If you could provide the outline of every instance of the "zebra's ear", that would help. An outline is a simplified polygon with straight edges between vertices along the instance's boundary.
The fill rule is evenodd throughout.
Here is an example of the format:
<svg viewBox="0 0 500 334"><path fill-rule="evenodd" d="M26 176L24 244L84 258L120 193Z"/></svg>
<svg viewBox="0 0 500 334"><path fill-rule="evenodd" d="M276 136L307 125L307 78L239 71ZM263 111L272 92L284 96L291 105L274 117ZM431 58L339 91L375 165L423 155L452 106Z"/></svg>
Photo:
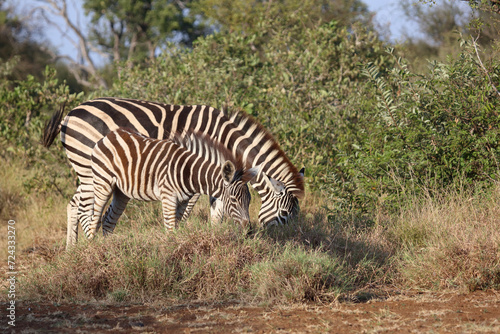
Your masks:
<svg viewBox="0 0 500 334"><path fill-rule="evenodd" d="M299 170L299 175L302 177L304 177L305 171L305 167L302 167L300 171Z"/></svg>
<svg viewBox="0 0 500 334"><path fill-rule="evenodd" d="M236 169L235 165L230 161L228 159L224 164L222 168L222 175L224 182L226 185L231 183L233 180L235 175Z"/></svg>
<svg viewBox="0 0 500 334"><path fill-rule="evenodd" d="M262 173L264 179L266 183L269 188L274 190L275 192L279 193L285 190L285 188L286 188L284 183L278 180L272 179L274 178L269 177L264 173Z"/></svg>

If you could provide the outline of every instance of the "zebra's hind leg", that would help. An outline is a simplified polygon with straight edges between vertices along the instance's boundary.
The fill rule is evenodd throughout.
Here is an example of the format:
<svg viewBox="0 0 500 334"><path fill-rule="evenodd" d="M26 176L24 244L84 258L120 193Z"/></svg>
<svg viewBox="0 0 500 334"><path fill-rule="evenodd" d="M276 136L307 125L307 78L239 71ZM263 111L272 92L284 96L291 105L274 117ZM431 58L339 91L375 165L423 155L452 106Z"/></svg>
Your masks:
<svg viewBox="0 0 500 334"><path fill-rule="evenodd" d="M105 236L112 234L116 226L117 221L121 216L125 209L130 199L125 195L116 187L113 195L113 199L111 203L102 220L102 224L103 234Z"/></svg>
<svg viewBox="0 0 500 334"><path fill-rule="evenodd" d="M194 206L197 202L200 196L200 194L194 194L196 195L192 196L182 210L184 211L180 212L182 216L181 221L186 221L189 216L191 213ZM181 210L181 208L178 208L178 210Z"/></svg>
<svg viewBox="0 0 500 334"><path fill-rule="evenodd" d="M80 187L78 187L76 192L67 206L67 239L66 250L68 250L77 243L78 237L78 209L80 193Z"/></svg>
<svg viewBox="0 0 500 334"><path fill-rule="evenodd" d="M92 195L93 209L92 220L88 227L88 236L91 240L97 233L99 227L101 223L101 219L105 206L111 197L115 188L115 183L113 182L110 184L106 182L100 182L101 180L96 177L94 181L93 188L93 197Z"/></svg>
<svg viewBox="0 0 500 334"><path fill-rule="evenodd" d="M184 214L188 205L189 205L189 200L185 200L177 203L176 212L176 222L179 222L184 220Z"/></svg>
<svg viewBox="0 0 500 334"><path fill-rule="evenodd" d="M83 180L79 187L80 191L78 206L78 222L80 222L83 232L88 239L90 235L90 226L94 210L94 185L92 184L92 180L90 180L90 183L85 182L85 184Z"/></svg>

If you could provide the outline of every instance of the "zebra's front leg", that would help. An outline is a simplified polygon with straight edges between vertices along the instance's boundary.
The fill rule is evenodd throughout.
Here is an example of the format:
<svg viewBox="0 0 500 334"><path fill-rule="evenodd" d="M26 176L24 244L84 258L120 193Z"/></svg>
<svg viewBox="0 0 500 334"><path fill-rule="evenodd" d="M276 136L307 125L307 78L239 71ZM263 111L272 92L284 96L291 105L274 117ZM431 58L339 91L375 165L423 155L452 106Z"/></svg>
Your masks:
<svg viewBox="0 0 500 334"><path fill-rule="evenodd" d="M189 200L182 213L182 216L181 221L186 221L189 216L191 213L194 206L197 202L200 196L200 194L194 194Z"/></svg>
<svg viewBox="0 0 500 334"><path fill-rule="evenodd" d="M210 197L210 207L211 223L214 224L221 223L223 218L223 205L222 200L212 197Z"/></svg>
<svg viewBox="0 0 500 334"><path fill-rule="evenodd" d="M177 196L172 194L162 193L161 197L162 205L162 209L164 220L164 224L167 232L173 231L172 230L177 227L177 221L178 209L177 211L178 204L178 200Z"/></svg>
<svg viewBox="0 0 500 334"><path fill-rule="evenodd" d="M113 199L111 203L102 220L102 224L103 234L105 236L112 234L116 226L116 223L123 213L130 199L130 198L125 195L117 188L116 188L113 195Z"/></svg>

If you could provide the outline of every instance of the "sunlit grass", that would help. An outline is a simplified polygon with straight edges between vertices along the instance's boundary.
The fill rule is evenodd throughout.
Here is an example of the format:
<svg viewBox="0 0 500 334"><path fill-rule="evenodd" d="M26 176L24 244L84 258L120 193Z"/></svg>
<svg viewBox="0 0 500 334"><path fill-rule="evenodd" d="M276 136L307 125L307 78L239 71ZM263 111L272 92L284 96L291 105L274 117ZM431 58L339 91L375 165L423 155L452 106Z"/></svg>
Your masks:
<svg viewBox="0 0 500 334"><path fill-rule="evenodd" d="M57 248L63 245L66 233L66 207L68 201L59 194L38 193L34 191L30 192L26 191L25 183L35 176L36 170L27 168L21 160L8 161L7 167L4 163L0 171L0 213L2 221L14 220L17 262L21 263L26 253L41 248ZM6 245L7 233L0 233L1 245ZM6 259L7 247L2 247L0 254ZM47 249L44 251L52 251Z"/></svg>
<svg viewBox="0 0 500 334"><path fill-rule="evenodd" d="M69 198L58 192L30 190L24 185L40 171L27 167L20 161L15 161L0 171L1 216L3 220L14 219L16 223L16 259L23 267L20 283L23 299L66 300L108 300L112 302L185 300L209 299L213 300L236 299L252 302L281 304L316 301L329 302L346 298L364 298L366 288L382 288L387 284L404 289L455 289L466 291L500 287L500 271L499 186L488 192L479 193L442 191L439 195L404 195L399 212L393 215L377 215L370 219L345 212L334 215L325 209L325 197L309 191L301 202L301 214L288 225L260 229L257 220L260 200L254 190L250 211L254 229L244 230L230 221L212 225L209 221L208 197L202 196L187 221L171 234L166 233L161 215L161 204L131 201L111 237L100 237L90 242L80 235L78 247L69 252L64 251L66 235L66 208ZM0 239L6 246L6 233ZM61 193L71 193L70 186ZM3 247L2 254L6 256L7 248Z"/></svg>
<svg viewBox="0 0 500 334"><path fill-rule="evenodd" d="M500 207L498 206L500 185L496 185L490 192L474 195L469 192L445 191L440 195L432 197L424 195L413 199L413 203L401 211L399 218L388 231L400 246L400 250L396 259L396 271L403 284L412 288L435 289L451 289L456 288L466 291L500 287Z"/></svg>

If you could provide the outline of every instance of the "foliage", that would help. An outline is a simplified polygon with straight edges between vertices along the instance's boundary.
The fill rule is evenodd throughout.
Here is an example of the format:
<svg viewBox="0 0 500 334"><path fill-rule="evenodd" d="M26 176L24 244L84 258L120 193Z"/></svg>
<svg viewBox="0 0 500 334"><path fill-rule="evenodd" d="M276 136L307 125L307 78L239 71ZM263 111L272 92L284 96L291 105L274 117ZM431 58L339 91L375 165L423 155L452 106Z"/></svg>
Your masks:
<svg viewBox="0 0 500 334"><path fill-rule="evenodd" d="M500 148L496 139L500 131L498 111L500 106L500 98L477 62L476 54L471 46L464 42L462 53L455 59L449 58L447 63L431 62L431 72L425 76L413 75L401 59L397 57L397 66L384 77L380 75L380 71L371 64L367 66L365 74L373 82L373 91L378 101L374 106L372 113L376 114L375 122L368 124L367 134L356 153L350 155L353 166L352 175L360 179L363 193L374 200L389 199L395 196L402 185L419 184L436 189L453 184L458 180L467 184L489 186L497 174L499 167L497 162ZM491 64L488 70L491 76L497 78L500 73L500 64Z"/></svg>
<svg viewBox="0 0 500 334"><path fill-rule="evenodd" d="M119 80L107 94L155 100L181 104L207 104L231 110L241 109L253 115L272 132L295 164L304 164L311 185L331 198L330 208L336 213L353 207L359 212L374 212L375 208L392 210L397 203L395 199L403 184L408 188L424 184L434 188L452 184L459 178L471 185L477 182L487 185L498 171L498 120L499 100L483 70L489 71L494 83L499 74L499 63L493 59L482 70L474 48L464 40L458 57L430 63L430 71L426 75L414 74L395 50L389 49L371 32L354 26L349 29L330 23L307 29L290 27L285 19L269 22L264 19L257 24L260 28L252 34L217 34L198 40L192 52L181 51L160 58L147 69L121 70Z"/></svg>
<svg viewBox="0 0 500 334"><path fill-rule="evenodd" d="M482 10L485 11L491 12L496 14L500 14L500 5L498 1L499 0L467 0L472 8L477 8Z"/></svg>
<svg viewBox="0 0 500 334"><path fill-rule="evenodd" d="M91 36L104 51L113 54L113 61L128 60L142 60L149 57L153 59L160 46L161 48L167 39L175 39L179 42L191 45L192 41L204 33L204 27L190 9L191 1L179 1L159 0L151 1L109 0L85 0L84 5L86 12L90 14L93 25L91 32Z"/></svg>
<svg viewBox="0 0 500 334"><path fill-rule="evenodd" d="M487 186L497 176L499 147L495 140L499 130L498 117L499 99L493 86L498 80L500 63L493 58L481 63L482 52L477 53L469 42L463 41L458 56L429 63L429 72L422 74L415 73L397 51L387 47L372 30L355 25L346 27L334 21L328 23L314 22L308 12L297 10L288 15L269 18L266 13L256 14L246 29L238 34L226 30L197 40L192 50L173 48L149 64L132 67L126 62L117 69L118 79L110 90L92 91L92 96L120 96L180 104L206 104L223 108L228 112L242 110L254 116L275 135L284 150L296 165L305 165L311 191L319 190L328 197L332 220L344 211L367 214L397 210L399 192L421 186L437 188L463 182L469 185ZM2 145L12 150L41 150L28 139L40 136L46 109L53 109L65 100L70 106L83 97L70 94L66 86L59 85L49 70L45 84L34 80L3 82L1 116L6 120L0 129L3 133Z"/></svg>
<svg viewBox="0 0 500 334"><path fill-rule="evenodd" d="M8 77L17 63L15 59L0 65L0 117L3 121L0 125L0 146L13 153L34 157L41 149L37 143L43 132L44 122L49 114L64 103L69 106L73 105L82 98L83 94L70 94L69 87L64 83L60 85L56 76L56 72L53 68L47 67L44 73L45 80L41 82L30 75L24 80L8 81Z"/></svg>
<svg viewBox="0 0 500 334"><path fill-rule="evenodd" d="M297 26L289 26L287 18L279 18L269 22L263 19L254 33L245 35L220 33L197 40L192 52L182 51L160 57L146 69L138 67L129 70L124 68L119 71L119 79L111 90L97 94L133 97L180 104L207 104L231 110L242 110L258 118L277 138L284 149L296 164L305 164L311 175L318 175L313 180L313 184L319 184L323 175L338 162L337 142L351 141L356 130L351 128L348 133L338 129L345 118L355 118L361 104L369 104L370 100L360 100L356 94L367 83L363 74L363 63L372 62L383 67L389 66L394 61L384 52L384 47L375 34L354 26L349 29L338 26L335 22L307 29Z"/></svg>
<svg viewBox="0 0 500 334"><path fill-rule="evenodd" d="M0 64L0 120L0 157L5 165L11 165L12 161L22 160L25 168L31 168L30 178L25 180L24 188L28 193L34 191L43 192L47 191L66 194L65 189L68 185L68 178L73 178L70 171L69 164L62 149L49 151L40 144L45 124L51 114L58 108L65 104L68 109L82 101L83 93L75 94L70 93L69 87L64 83L60 84L57 78L55 69L47 67L44 73L45 80L41 82L29 74L25 80L6 80L16 65L16 59Z"/></svg>
<svg viewBox="0 0 500 334"><path fill-rule="evenodd" d="M221 31L237 33L253 33L260 21L261 15L270 21L276 18L288 18L290 27L299 24L303 27L308 27L315 26L320 22L324 23L335 20L342 26L349 26L356 22L362 22L369 25L370 20L367 6L362 2L358 0L323 0L319 1L307 0L293 0L271 1L256 0L252 1L238 0L202 0L194 5L195 9L200 12L218 26ZM300 17L295 14L300 13L307 13L307 17ZM295 20L299 17L301 20Z"/></svg>
<svg viewBox="0 0 500 334"><path fill-rule="evenodd" d="M27 75L31 75L39 79L43 76L43 72L46 65L50 63L51 59L50 55L44 50L41 44L35 41L34 37L35 33L28 27L26 23L14 16L11 9L5 6L5 3L0 2L0 59L5 62L17 56L17 61L8 75L8 79L15 79L20 80L25 79Z"/></svg>
<svg viewBox="0 0 500 334"><path fill-rule="evenodd" d="M447 55L460 53L460 39L474 37L482 47L488 50L484 57L493 58L497 56L494 47L500 36L500 16L491 12L484 6L478 6L471 4L475 1L469 1L470 8L465 2L443 1L435 2L430 6L423 1L416 3L406 0L399 3L406 19L415 24L418 29L403 33L404 41L401 49L413 70L419 73L427 73L427 60L445 61Z"/></svg>

